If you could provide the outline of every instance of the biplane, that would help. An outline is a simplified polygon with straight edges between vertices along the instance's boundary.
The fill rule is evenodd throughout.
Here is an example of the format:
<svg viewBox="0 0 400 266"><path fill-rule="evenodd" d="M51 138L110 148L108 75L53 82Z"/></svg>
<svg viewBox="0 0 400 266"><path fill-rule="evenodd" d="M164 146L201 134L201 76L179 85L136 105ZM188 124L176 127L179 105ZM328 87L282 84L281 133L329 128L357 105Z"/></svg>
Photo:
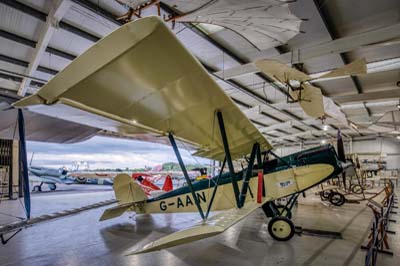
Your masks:
<svg viewBox="0 0 400 266"><path fill-rule="evenodd" d="M339 175L342 171L342 165L333 147L329 145L311 149L283 157L277 156L272 150L272 146L226 94L200 63L180 42L164 22L157 17L147 17L124 25L101 40L76 59L35 94L19 101L14 106L45 115L113 132L134 139L167 144L172 146L186 181L187 185L148 200L144 191L129 175L121 174L114 179L114 189L119 205L105 211L100 220L112 219L128 211L147 213L197 212L202 220L196 225L161 238L132 253L134 254L158 250L212 236L223 232L261 207L274 216L269 222L269 232L277 240L288 240L294 235L293 222L273 208L273 201L282 197L295 196L329 178ZM196 151L194 155L222 162L220 173L213 178L192 182L189 177L178 147L188 147ZM248 166L240 171L235 170L233 161L244 156L248 159Z"/></svg>
<svg viewBox="0 0 400 266"><path fill-rule="evenodd" d="M152 175L145 173L133 173L132 175L132 179L133 179L138 182L138 183L141 187L147 196L152 197L163 194L166 192L173 190L173 186L172 177L169 175L166 176L162 188L153 183L150 179Z"/></svg>
<svg viewBox="0 0 400 266"><path fill-rule="evenodd" d="M323 95L321 89L311 82L319 81L363 74L367 74L366 58L361 58L350 63L344 66L330 71L316 77L312 77L296 68L293 68L279 61L264 59L256 61L255 66L263 73L282 85L286 88L288 97L287 100L288 103L298 103L305 113L311 117L324 119L327 117L332 117L344 125L348 124L345 114L341 110L339 106L331 99Z"/></svg>

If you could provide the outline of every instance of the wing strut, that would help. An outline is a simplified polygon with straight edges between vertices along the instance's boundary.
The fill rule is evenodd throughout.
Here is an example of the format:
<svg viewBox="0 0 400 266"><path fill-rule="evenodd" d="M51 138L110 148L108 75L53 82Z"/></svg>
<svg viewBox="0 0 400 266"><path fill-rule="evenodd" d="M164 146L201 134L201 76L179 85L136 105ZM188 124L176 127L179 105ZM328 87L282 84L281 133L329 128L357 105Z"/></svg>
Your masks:
<svg viewBox="0 0 400 266"><path fill-rule="evenodd" d="M210 211L214 200L215 194L216 194L219 183L219 180L222 175L226 162L226 158L225 157L221 167L218 177L216 180L215 187L214 187L212 195L207 209L206 216L205 214L206 219L208 218L209 214Z"/></svg>
<svg viewBox="0 0 400 266"><path fill-rule="evenodd" d="M273 150L269 150L268 153L269 153L279 160L285 164L290 168L292 167L289 163L273 152L271 151Z"/></svg>
<svg viewBox="0 0 400 266"><path fill-rule="evenodd" d="M218 110L217 115L218 121L222 140L224 148L226 161L227 161L233 189L235 196L237 207L240 208L239 195L239 189L236 178L232 161L227 137L224 124L222 113Z"/></svg>
<svg viewBox="0 0 400 266"><path fill-rule="evenodd" d="M20 155L20 174L22 170L22 174L20 177L22 182L22 186L25 206L26 214L28 220L30 219L31 209L30 191L29 184L28 168L27 159L26 143L25 134L25 125L23 113L21 109L18 109L18 126L20 142L19 157Z"/></svg>
<svg viewBox="0 0 400 266"><path fill-rule="evenodd" d="M264 164L261 155L261 146L259 146L259 150L258 148L256 156L257 158L257 163L258 175L263 175L264 173ZM265 189L265 185L263 185L262 188L262 196L264 197L266 196Z"/></svg>
<svg viewBox="0 0 400 266"><path fill-rule="evenodd" d="M183 173L194 200L197 208L202 219L205 220L205 217L198 198L195 193L192 183L189 177L185 166L183 161L176 143L174 137L170 132L168 136L176 156Z"/></svg>
<svg viewBox="0 0 400 266"><path fill-rule="evenodd" d="M258 143L254 143L253 146L251 153L250 158L246 172L246 174L243 179L243 182L241 190L239 197L239 207L243 207L245 201L249 183L249 181L252 175L253 168L256 155L258 152L260 148L260 146Z"/></svg>

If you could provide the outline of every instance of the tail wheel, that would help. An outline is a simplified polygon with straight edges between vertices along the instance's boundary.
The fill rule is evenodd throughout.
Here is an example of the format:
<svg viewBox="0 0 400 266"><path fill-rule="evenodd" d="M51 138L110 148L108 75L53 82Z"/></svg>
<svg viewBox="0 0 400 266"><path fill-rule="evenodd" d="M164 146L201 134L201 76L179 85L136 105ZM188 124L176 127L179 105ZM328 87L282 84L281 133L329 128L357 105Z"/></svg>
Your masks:
<svg viewBox="0 0 400 266"><path fill-rule="evenodd" d="M335 193L334 191L330 193L329 199L330 203L331 203L336 206L342 206L345 202L345 198L343 194L336 192Z"/></svg>
<svg viewBox="0 0 400 266"><path fill-rule="evenodd" d="M285 217L279 216L278 216L271 219L268 224L268 231L272 238L273 238L278 241L287 241L291 239L294 236L295 232L295 228L293 222L289 219Z"/></svg>
<svg viewBox="0 0 400 266"><path fill-rule="evenodd" d="M290 212L289 208L283 205L277 205L276 207L279 213L279 217L280 216L286 217L290 219L292 218L291 210Z"/></svg>

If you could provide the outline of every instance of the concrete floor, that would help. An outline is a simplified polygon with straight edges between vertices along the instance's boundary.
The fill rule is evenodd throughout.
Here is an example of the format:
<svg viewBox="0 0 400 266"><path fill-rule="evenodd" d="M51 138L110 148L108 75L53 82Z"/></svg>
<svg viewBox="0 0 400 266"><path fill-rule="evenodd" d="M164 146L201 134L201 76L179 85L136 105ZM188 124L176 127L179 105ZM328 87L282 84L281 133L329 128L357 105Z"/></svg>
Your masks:
<svg viewBox="0 0 400 266"><path fill-rule="evenodd" d="M334 239L312 236L295 236L289 242L277 242L270 237L267 230L267 219L260 208L256 212L221 235L207 239L157 252L133 256L123 255L147 243L164 235L187 227L198 220L198 214L175 214L139 215L132 217L128 214L110 221L98 222L99 217L106 207L95 209L33 226L22 231L5 246L0 246L0 265L66 265L70 266L79 265L227 265L358 265L364 265L365 251L359 249L368 236L372 212L365 204L346 204L341 207L324 206L318 198L309 193L306 199L300 199L299 207L294 210L294 223L307 228L342 232L343 239ZM96 200L106 200L113 196L111 191L94 189L85 195L80 189L55 193L35 194L32 198L34 213L39 215L43 212L66 209L89 204ZM399 222L390 227L399 234L388 237L395 256L378 254L378 265L398 265L400 257L400 215L392 215ZM13 201L6 205L9 209L13 204L17 210L19 202ZM3 201L0 207L0 211L5 212Z"/></svg>

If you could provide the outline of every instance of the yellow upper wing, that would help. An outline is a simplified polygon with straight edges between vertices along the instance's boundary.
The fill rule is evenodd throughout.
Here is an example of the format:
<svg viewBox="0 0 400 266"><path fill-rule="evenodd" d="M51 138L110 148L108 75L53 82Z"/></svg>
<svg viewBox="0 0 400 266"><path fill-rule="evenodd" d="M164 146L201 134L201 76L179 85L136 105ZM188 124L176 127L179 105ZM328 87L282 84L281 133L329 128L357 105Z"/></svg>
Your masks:
<svg viewBox="0 0 400 266"><path fill-rule="evenodd" d="M121 135L133 137L138 136L149 141L164 142L167 133L172 132L177 138L197 147L197 154L222 161L224 155L222 143L215 117L216 110L222 112L233 158L248 154L254 142L259 142L264 149L269 149L270 145L258 130L223 91L194 57L190 54L159 17L147 17L123 26L101 40L75 60L34 95L17 102L14 106L27 108L32 111L94 127L116 132Z"/></svg>

